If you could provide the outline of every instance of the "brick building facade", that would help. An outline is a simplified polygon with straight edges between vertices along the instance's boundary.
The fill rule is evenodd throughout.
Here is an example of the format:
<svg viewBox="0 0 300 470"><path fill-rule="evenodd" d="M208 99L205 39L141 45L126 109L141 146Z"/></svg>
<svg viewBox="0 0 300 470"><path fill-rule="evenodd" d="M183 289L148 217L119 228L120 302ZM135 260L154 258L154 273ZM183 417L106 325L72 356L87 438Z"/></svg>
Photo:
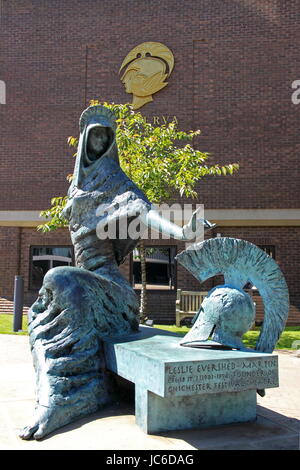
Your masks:
<svg viewBox="0 0 300 470"><path fill-rule="evenodd" d="M147 104L140 110L150 121L161 122L176 117L181 129L201 129L202 134L193 145L212 154L210 162L223 164L238 162L241 170L234 176L207 178L199 183L197 203L204 204L206 218L217 223L218 227L211 236L221 235L243 238L263 247L271 247L288 283L291 300L289 323L300 323L300 291L298 285L300 270L300 185L299 160L300 142L298 124L300 107L292 102L292 83L300 78L298 53L300 42L300 1L267 0L170 0L145 2L141 0L1 0L0 27L0 79L6 86L5 104L0 104L1 134L0 146L1 160L0 253L0 297L12 299L15 274L22 274L25 282L25 300L29 305L38 293L30 284L32 246L71 246L68 230L61 230L45 235L36 231L39 211L49 207L51 197L66 194L68 186L65 176L73 171L74 161L66 140L69 135L78 135L78 117L91 99L124 103L132 98L126 94L118 72L124 58L133 47L147 41L158 41L168 46L174 54L175 65L166 87L155 95L153 102ZM150 289L148 308L151 317L163 323L175 322L175 291ZM176 286L193 290L204 290L183 268L177 266ZM178 253L183 247L181 243L163 240L153 245L176 245ZM128 277L132 277L132 262L128 259L122 268ZM257 303L260 316L263 309L258 299ZM177 203L191 202L178 197ZM214 279L204 287L213 285Z"/></svg>

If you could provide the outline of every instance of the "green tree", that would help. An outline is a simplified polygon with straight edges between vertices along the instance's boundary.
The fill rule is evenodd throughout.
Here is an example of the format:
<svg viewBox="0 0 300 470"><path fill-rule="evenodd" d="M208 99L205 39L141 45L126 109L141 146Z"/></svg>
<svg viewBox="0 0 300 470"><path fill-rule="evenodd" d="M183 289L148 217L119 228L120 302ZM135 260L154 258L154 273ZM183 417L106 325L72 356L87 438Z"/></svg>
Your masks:
<svg viewBox="0 0 300 470"><path fill-rule="evenodd" d="M118 124L116 138L119 152L120 164L123 170L146 195L153 204L159 204L168 200L178 191L181 197L194 198L198 196L196 189L197 182L206 176L231 175L238 170L238 164L234 163L222 166L218 165L208 165L209 154L195 149L190 144L194 138L200 134L199 130L186 132L179 131L175 122L159 126L155 126L148 122L140 112L134 112L129 104L101 103L113 111L117 119ZM51 207L40 214L48 220L45 224L39 226L38 229L45 232L66 226L67 222L62 215L62 211L67 201L67 196L62 197L54 197L51 201ZM141 320L145 320L146 304L146 275L144 242L142 239L138 245L140 254L142 277L142 283L140 307L140 314ZM77 147L78 141L77 137L68 137L69 146ZM98 100L94 100L89 104L94 105L101 104ZM72 175L68 175L67 180L71 181Z"/></svg>

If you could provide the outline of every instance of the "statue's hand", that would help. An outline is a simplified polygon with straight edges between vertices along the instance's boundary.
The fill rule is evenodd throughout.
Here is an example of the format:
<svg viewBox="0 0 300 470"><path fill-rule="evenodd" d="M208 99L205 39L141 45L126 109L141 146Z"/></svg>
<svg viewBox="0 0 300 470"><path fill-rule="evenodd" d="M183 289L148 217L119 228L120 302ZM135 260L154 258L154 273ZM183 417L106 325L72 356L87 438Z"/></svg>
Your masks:
<svg viewBox="0 0 300 470"><path fill-rule="evenodd" d="M212 224L208 221L207 220L197 216L201 210L202 212L202 208L198 208L193 214L188 224L184 225L183 230L183 235L185 240L192 240L196 238L199 238L202 234L203 236L203 225L204 227L204 231L212 230L216 225L217 224Z"/></svg>

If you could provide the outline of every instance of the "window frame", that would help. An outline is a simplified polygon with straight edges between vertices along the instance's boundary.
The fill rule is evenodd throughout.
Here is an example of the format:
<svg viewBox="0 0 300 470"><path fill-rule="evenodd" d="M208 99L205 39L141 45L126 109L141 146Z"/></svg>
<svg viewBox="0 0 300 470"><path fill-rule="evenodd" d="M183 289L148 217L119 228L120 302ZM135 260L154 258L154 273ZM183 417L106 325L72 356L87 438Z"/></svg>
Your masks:
<svg viewBox="0 0 300 470"><path fill-rule="evenodd" d="M257 246L261 249L269 256L273 259L276 260L276 246L272 244L257 244ZM264 250L269 248L271 253L273 251L274 256L271 256Z"/></svg>
<svg viewBox="0 0 300 470"><path fill-rule="evenodd" d="M28 291L37 292L38 292L40 288L37 288L32 286L33 260L33 249L38 248L67 248L71 250L72 256L72 266L75 266L75 258L74 249L73 245L54 244L52 245L47 244L43 245L30 245L29 250L29 268L28 287Z"/></svg>
<svg viewBox="0 0 300 470"><path fill-rule="evenodd" d="M177 290L177 262L176 257L178 253L178 247L176 244L162 245L164 244L158 245L153 245L147 244L144 249L149 248L164 248L162 249L171 248L175 248L174 263L174 287L173 289L167 288L158 288L148 287L148 280L147 283L147 291L159 293L176 294ZM139 287L135 287L133 283L133 253L131 253L130 256L130 273L129 275L130 279L130 284L135 291L140 292L141 292L141 288Z"/></svg>

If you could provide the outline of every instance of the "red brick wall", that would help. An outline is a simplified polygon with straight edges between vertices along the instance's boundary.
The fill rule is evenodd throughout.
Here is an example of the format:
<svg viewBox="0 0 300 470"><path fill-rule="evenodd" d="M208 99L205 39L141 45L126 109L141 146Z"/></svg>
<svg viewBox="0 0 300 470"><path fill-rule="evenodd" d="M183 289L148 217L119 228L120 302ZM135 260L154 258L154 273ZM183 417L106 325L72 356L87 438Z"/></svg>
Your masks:
<svg viewBox="0 0 300 470"><path fill-rule="evenodd" d="M298 207L300 192L299 177L294 170L298 167L299 139L297 127L299 108L291 103L291 83L299 78L298 57L300 34L298 23L299 0L255 1L187 0L183 3L172 0L143 2L132 0L103 0L99 2L88 0L64 0L60 1L34 0L3 0L0 31L1 47L1 79L7 84L7 105L0 105L1 133L1 170L1 209L5 210L46 208L52 195L65 194L68 186L65 177L73 168L72 151L66 146L66 137L78 133L78 118L83 108L94 98L118 102L131 101L131 95L126 94L118 76L118 70L126 54L136 45L145 41L161 41L172 49L175 59L175 67L169 79L169 85L154 96L154 101L141 109L151 119L154 115L177 116L181 128L202 128L202 135L196 142L202 149L214 154L212 161L227 162L238 161L241 167L238 175L232 178L209 178L200 185L199 201L204 202L207 208L288 208Z"/></svg>
<svg viewBox="0 0 300 470"><path fill-rule="evenodd" d="M51 197L66 194L68 186L65 176L73 170L72 149L67 148L66 139L69 135L77 135L79 115L92 98L124 103L132 99L126 94L118 76L118 70L126 54L135 46L146 41L161 41L174 52L175 66L166 87L154 96L154 100L140 110L147 116L177 116L181 129L200 128L203 133L195 143L201 149L212 153L211 162L240 162L240 172L232 177L207 178L199 184L199 201L207 208L299 208L300 193L299 156L300 144L298 126L300 107L291 103L292 82L299 78L298 55L300 43L299 16L300 1L206 0L166 1L106 0L96 2L92 0L2 0L0 21L1 61L0 79L5 81L7 90L6 105L0 105L0 164L1 210L40 210L49 206ZM239 228L220 229L222 234L245 238L258 244L261 239L273 240L276 247L276 257L287 278L294 312L299 313L299 228ZM28 248L30 244L63 243L69 236L65 234L41 235L30 229L22 229L22 259L19 258L19 229L0 227L0 287L7 296L12 294L13 277L20 267L28 286ZM179 267L178 272L178 286L198 290L198 282ZM174 315L173 300L162 300L153 294L151 298L159 300L162 315Z"/></svg>

